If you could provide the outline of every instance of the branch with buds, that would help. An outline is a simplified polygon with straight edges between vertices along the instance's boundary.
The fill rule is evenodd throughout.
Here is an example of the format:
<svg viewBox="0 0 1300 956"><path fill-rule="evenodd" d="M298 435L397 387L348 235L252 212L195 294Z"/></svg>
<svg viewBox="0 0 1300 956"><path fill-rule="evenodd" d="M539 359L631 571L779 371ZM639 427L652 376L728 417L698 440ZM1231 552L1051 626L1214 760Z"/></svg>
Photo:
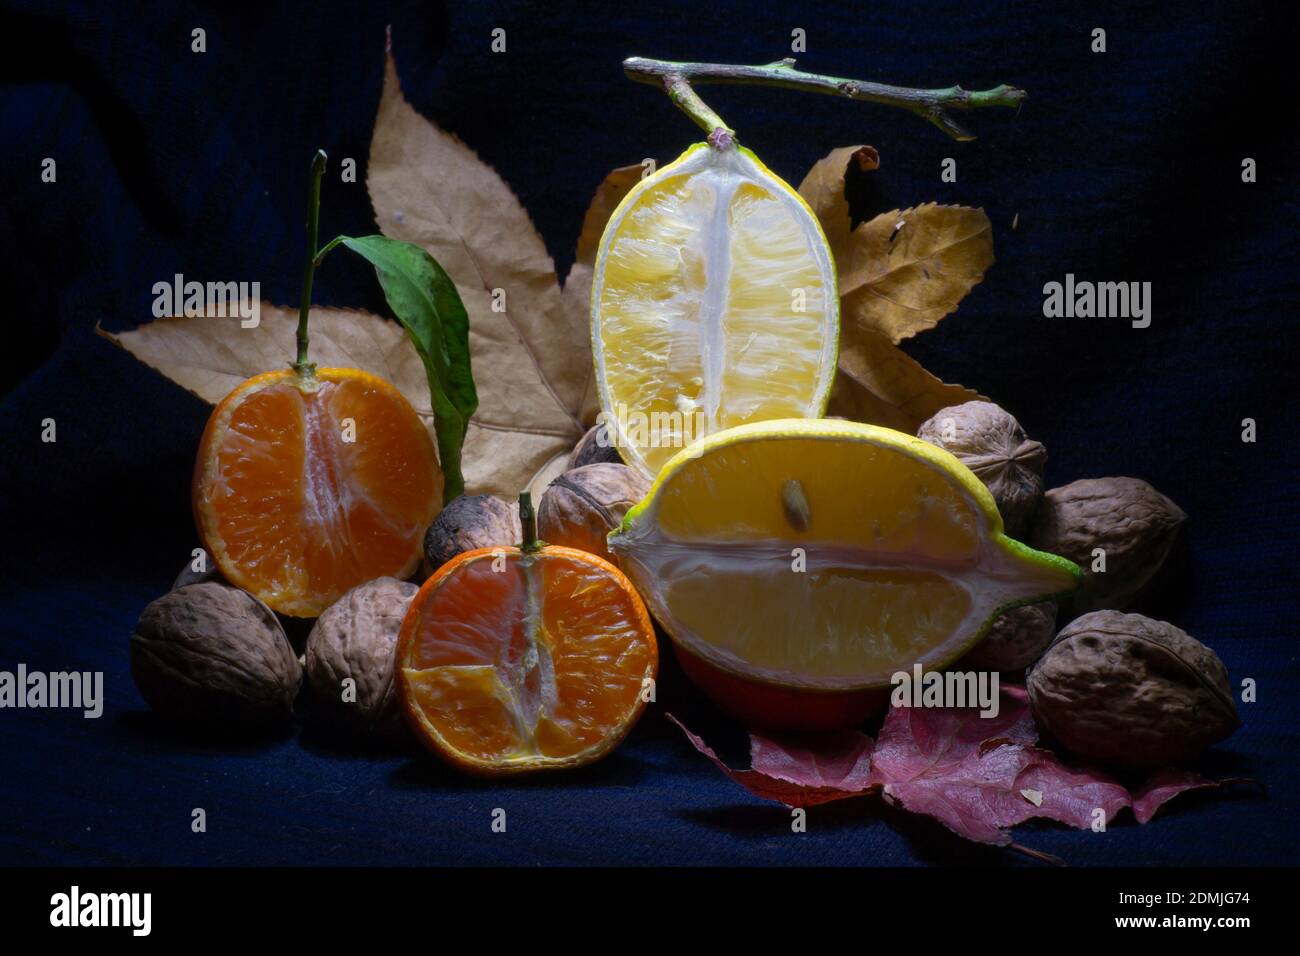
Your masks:
<svg viewBox="0 0 1300 956"><path fill-rule="evenodd" d="M932 123L955 139L962 141L974 139L974 135L955 122L948 111L992 107L1018 107L1027 96L1026 91L1003 84L988 90L968 91L958 86L935 89L914 89L845 78L803 72L796 68L794 58L757 66L678 62L632 57L623 62L625 74L634 81L663 86L672 101L709 134L709 143L716 149L727 149L735 140L735 133L700 97L693 87L704 84L744 84L774 86L884 104L905 109Z"/></svg>

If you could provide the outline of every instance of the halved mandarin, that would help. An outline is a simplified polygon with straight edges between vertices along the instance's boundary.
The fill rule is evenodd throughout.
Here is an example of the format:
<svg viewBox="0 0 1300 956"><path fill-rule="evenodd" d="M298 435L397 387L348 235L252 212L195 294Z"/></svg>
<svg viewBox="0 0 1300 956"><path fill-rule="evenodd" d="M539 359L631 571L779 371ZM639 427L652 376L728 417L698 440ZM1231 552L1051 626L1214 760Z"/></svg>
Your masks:
<svg viewBox="0 0 1300 956"><path fill-rule="evenodd" d="M289 369L257 375L240 384L213 411L199 446L192 491L193 506L200 537L223 575L285 615L315 617L352 587L381 576L408 577L419 564L422 534L440 509L443 480L432 439L413 408L395 387L379 377L355 369L324 368L307 375Z"/></svg>
<svg viewBox="0 0 1300 956"><path fill-rule="evenodd" d="M530 551L510 546L465 552L442 567L421 588L407 612L397 646L395 667L405 711L413 730L430 749L459 768L486 776L582 766L606 756L624 738L644 709L657 671L657 649L653 627L643 603L621 571L601 558L572 548L546 546Z"/></svg>

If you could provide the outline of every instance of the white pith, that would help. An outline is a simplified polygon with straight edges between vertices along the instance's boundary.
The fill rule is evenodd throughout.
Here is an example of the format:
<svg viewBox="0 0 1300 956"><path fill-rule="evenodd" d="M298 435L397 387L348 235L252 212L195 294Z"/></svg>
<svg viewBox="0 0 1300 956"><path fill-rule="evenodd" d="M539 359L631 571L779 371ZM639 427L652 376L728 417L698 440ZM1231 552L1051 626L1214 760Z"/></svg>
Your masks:
<svg viewBox="0 0 1300 956"><path fill-rule="evenodd" d="M684 323L673 314L680 301L665 303L665 335L688 335L688 326L700 325L698 398L677 391L672 407L685 415L702 412L705 436L735 422L719 422L727 358L725 320L731 305L728 298L732 267L729 216L735 191L747 182L759 186L780 203L803 234L820 280L816 291L822 295L821 311L831 333L824 335L816 357L817 377L805 400L776 417L821 415L833 381L838 343L838 303L834 265L816 220L795 192L741 150L721 151L699 147L640 183L625 198L608 223L599 246L591 296L593 356L602 411L625 460L649 478L656 472L616 411L627 398L613 393L607 361L601 305L605 291L605 269L601 267L626 217L631 214L643 194L670 177L690 176L692 184L712 189L715 198L710 219L696 224L706 280L703 295L689 300L700 309L696 321ZM773 362L767 375L768 381L781 381L781 364ZM756 339L751 334L738 351L743 356ZM768 329L775 334L779 330L774 322Z"/></svg>

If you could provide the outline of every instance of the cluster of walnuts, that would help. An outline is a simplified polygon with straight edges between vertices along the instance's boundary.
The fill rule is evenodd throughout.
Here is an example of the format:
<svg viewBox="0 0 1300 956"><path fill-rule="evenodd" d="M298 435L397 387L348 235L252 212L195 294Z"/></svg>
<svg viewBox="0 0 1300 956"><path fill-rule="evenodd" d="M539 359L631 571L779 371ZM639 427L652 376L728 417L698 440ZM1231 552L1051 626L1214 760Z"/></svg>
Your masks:
<svg viewBox="0 0 1300 956"><path fill-rule="evenodd" d="M390 743L401 740L406 732L395 681L394 658L403 618L418 589L415 583L385 577L354 587L314 621L300 657L281 619L258 598L225 582L214 570L197 572L186 567L168 593L145 607L131 640L131 666L138 688L153 710L191 725L234 732L263 731L287 724L305 677L318 711L339 730L361 739ZM609 558L604 537L648 490L648 482L622 462L599 428L593 428L572 451L568 470L551 484L538 508L538 535L550 544L574 547ZM424 575L469 549L518 545L523 535L517 505L489 495L462 496L445 507L426 533Z"/></svg>
<svg viewBox="0 0 1300 956"><path fill-rule="evenodd" d="M1067 603L1043 602L1006 610L957 667L1025 674L1034 716L1044 730L1079 755L1117 765L1156 766L1185 761L1232 732L1239 724L1226 670L1214 652L1173 625L1123 611L1141 594L1163 565L1186 515L1145 481L1124 477L1087 479L1044 492L1045 447L1027 436L1015 418L994 404L978 401L943 409L921 425L917 437L948 450L984 481L1010 534L1080 565L1083 585ZM141 692L154 709L189 721L232 728L269 726L290 716L304 676L321 711L337 726L367 738L393 740L405 732L395 685L394 656L402 619L418 588L413 583L384 578L357 586L317 618L299 658L279 618L263 602L209 574L182 574L172 592L147 606L130 644L133 672ZM565 473L551 483L538 507L538 535L549 544L573 547L611 559L604 538L648 491L649 482L625 465L598 425L578 442ZM518 506L486 494L458 498L443 509L424 537L426 575L467 550L517 544L522 536ZM1058 616L1072 619L1058 634Z"/></svg>
<svg viewBox="0 0 1300 956"><path fill-rule="evenodd" d="M1148 768L1187 761L1240 726L1225 667L1212 650L1171 624L1123 611L1145 591L1167 558L1186 516L1178 506L1143 480L1127 477L1086 479L1044 492L1045 447L1027 436L1015 418L992 402L974 401L940 411L919 427L917 437L950 451L982 480L995 500L1008 534L1078 563L1084 576L1080 588L1062 608L1054 600L1010 609L996 619L989 632L957 667L1006 671L1028 669L1026 680L1034 716L1041 727L1074 753L1116 765ZM1057 634L1058 613L1075 618Z"/></svg>
<svg viewBox="0 0 1300 956"><path fill-rule="evenodd" d="M131 666L137 686L148 703L157 712L191 725L224 732L263 732L287 725L305 676L320 711L339 728L379 740L394 741L405 733L394 678L393 660L402 619L418 589L414 583L383 577L353 588L316 619L305 642L305 654L298 655L280 617L256 597L210 573L202 575L183 574L172 591L145 607L131 640Z"/></svg>

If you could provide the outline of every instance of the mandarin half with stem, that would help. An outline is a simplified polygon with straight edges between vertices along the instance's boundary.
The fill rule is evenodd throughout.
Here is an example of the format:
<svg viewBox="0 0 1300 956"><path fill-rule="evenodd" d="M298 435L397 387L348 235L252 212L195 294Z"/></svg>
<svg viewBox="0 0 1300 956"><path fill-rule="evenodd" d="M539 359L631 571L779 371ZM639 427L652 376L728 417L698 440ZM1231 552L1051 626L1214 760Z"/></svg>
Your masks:
<svg viewBox="0 0 1300 956"><path fill-rule="evenodd" d="M327 250L317 251L320 185L327 157L319 150L312 163L305 265L297 337L297 359L286 369L263 373L243 381L215 407L200 441L192 487L192 504L200 537L225 579L255 595L276 611L296 617L315 617L355 586L385 576L404 578L417 569L423 532L440 510L444 479L432 439L416 412L396 387L375 375L353 368L317 368L308 358L308 320L315 267Z"/></svg>
<svg viewBox="0 0 1300 956"><path fill-rule="evenodd" d="M395 667L405 714L418 737L436 754L467 772L490 776L583 766L608 755L627 734L650 699L658 661L655 634L646 608L626 577L610 563L590 553L536 542L535 519L528 493L519 496L524 539L520 546L481 548L454 557L423 585L408 609L398 642Z"/></svg>
<svg viewBox="0 0 1300 956"><path fill-rule="evenodd" d="M417 414L397 389L379 377L355 369L325 368L304 375L292 369L265 373L243 382L215 408L200 443L193 484L193 507L200 536L224 578L261 598L273 609L292 616L315 617L353 587L382 576L407 578L418 566L424 530L438 513L443 481L432 440Z"/></svg>

